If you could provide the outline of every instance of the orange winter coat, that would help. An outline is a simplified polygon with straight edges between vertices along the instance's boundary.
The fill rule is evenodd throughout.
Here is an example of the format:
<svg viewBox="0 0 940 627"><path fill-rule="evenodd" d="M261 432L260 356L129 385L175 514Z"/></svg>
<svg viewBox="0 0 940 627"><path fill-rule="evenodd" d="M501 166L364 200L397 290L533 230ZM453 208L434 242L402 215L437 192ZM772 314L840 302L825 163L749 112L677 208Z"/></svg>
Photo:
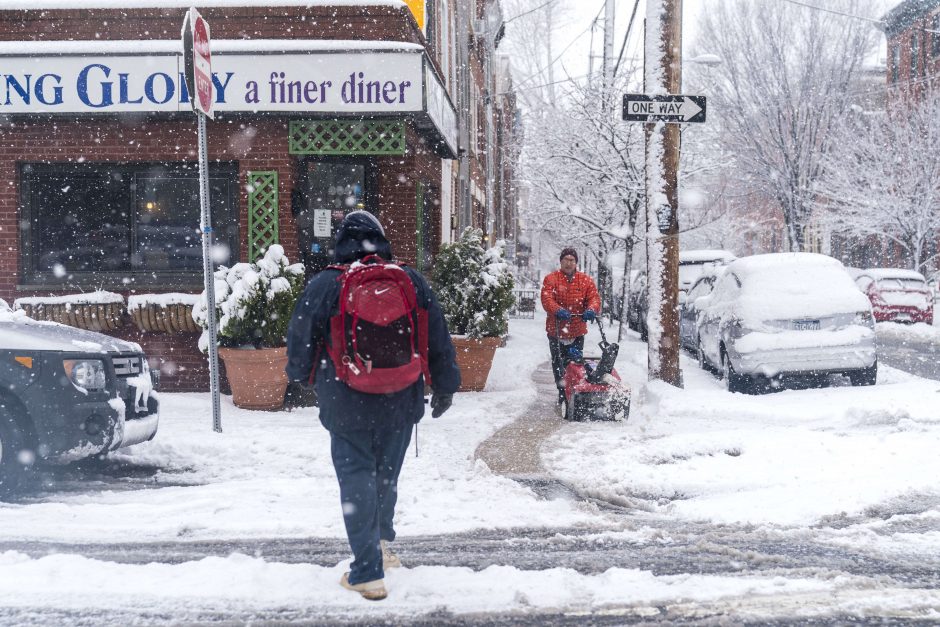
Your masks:
<svg viewBox="0 0 940 627"><path fill-rule="evenodd" d="M600 314L600 298L594 282L587 274L576 272L570 280L564 273L559 270L546 275L541 292L541 302L547 314L546 329L548 335L565 339L574 338L585 335L587 331L587 324L579 317L574 317L569 321L558 320L554 314L560 309L566 309L573 314L581 314L587 309L591 309Z"/></svg>

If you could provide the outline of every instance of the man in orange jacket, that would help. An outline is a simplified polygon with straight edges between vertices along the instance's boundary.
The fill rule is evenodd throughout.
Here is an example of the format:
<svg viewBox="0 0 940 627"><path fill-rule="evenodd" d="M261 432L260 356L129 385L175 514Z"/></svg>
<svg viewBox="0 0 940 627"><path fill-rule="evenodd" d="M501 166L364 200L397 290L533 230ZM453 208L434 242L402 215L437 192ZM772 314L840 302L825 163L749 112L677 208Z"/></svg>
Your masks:
<svg viewBox="0 0 940 627"><path fill-rule="evenodd" d="M562 250L560 254L560 269L547 275L544 280L541 292L541 302L547 314L546 327L549 342L554 378L559 391L559 403L564 399L564 387L563 380L565 365L565 354L573 347L579 351L583 351L584 337L587 332L587 322L595 320L600 308L600 298L594 281L586 274L577 271L578 257L576 250L569 247Z"/></svg>

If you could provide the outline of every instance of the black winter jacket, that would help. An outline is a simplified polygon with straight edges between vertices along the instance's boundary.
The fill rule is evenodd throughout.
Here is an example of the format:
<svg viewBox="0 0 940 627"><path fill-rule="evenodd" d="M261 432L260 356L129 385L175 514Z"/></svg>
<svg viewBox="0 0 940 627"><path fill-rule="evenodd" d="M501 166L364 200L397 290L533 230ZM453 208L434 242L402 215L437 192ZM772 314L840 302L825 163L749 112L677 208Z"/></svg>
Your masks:
<svg viewBox="0 0 940 627"><path fill-rule="evenodd" d="M340 287L338 269L327 268L311 279L296 306L288 329L287 344L288 359L287 374L291 381L309 382L312 372L317 394L321 421L330 431L351 431L383 427L398 428L419 422L424 412L424 376L406 390L388 394L368 394L355 391L336 378L335 368L326 350L329 339L329 319L337 313ZM449 394L456 392L460 384L460 373L455 361L455 353L440 305L426 280L415 270L405 267L415 286L419 306L428 309L429 367L434 392ZM387 259L392 256L387 241L378 233L359 239L363 234L346 230L338 233L335 262L349 263L368 254L377 253Z"/></svg>

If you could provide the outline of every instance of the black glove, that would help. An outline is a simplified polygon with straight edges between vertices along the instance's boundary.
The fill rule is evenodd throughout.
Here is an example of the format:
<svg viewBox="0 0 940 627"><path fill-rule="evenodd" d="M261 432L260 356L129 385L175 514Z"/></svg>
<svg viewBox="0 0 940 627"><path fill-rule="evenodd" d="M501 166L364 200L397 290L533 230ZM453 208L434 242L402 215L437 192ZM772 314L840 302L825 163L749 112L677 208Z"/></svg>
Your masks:
<svg viewBox="0 0 940 627"><path fill-rule="evenodd" d="M432 418L438 418L451 407L453 399L453 394L443 394L434 392L432 396L430 403L432 410Z"/></svg>

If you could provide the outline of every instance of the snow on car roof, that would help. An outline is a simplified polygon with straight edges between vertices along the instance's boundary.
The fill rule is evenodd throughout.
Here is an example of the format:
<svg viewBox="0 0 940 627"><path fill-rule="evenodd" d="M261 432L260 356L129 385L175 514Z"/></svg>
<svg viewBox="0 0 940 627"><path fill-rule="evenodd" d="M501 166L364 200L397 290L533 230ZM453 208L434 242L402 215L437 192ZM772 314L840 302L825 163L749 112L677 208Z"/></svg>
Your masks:
<svg viewBox="0 0 940 627"><path fill-rule="evenodd" d="M756 321L815 317L870 310L868 298L859 290L840 262L832 257L813 253L771 253L740 258L729 265L725 273L736 275L742 282L741 294L738 306L743 317Z"/></svg>
<svg viewBox="0 0 940 627"><path fill-rule="evenodd" d="M736 259L735 255L729 251L718 249L701 249L697 250L679 251L679 263L701 263L720 260L729 262Z"/></svg>
<svg viewBox="0 0 940 627"><path fill-rule="evenodd" d="M861 274L870 276L876 279L884 279L888 278L897 279L909 279L923 281L927 281L922 274L912 270L888 268L871 268L866 270Z"/></svg>

